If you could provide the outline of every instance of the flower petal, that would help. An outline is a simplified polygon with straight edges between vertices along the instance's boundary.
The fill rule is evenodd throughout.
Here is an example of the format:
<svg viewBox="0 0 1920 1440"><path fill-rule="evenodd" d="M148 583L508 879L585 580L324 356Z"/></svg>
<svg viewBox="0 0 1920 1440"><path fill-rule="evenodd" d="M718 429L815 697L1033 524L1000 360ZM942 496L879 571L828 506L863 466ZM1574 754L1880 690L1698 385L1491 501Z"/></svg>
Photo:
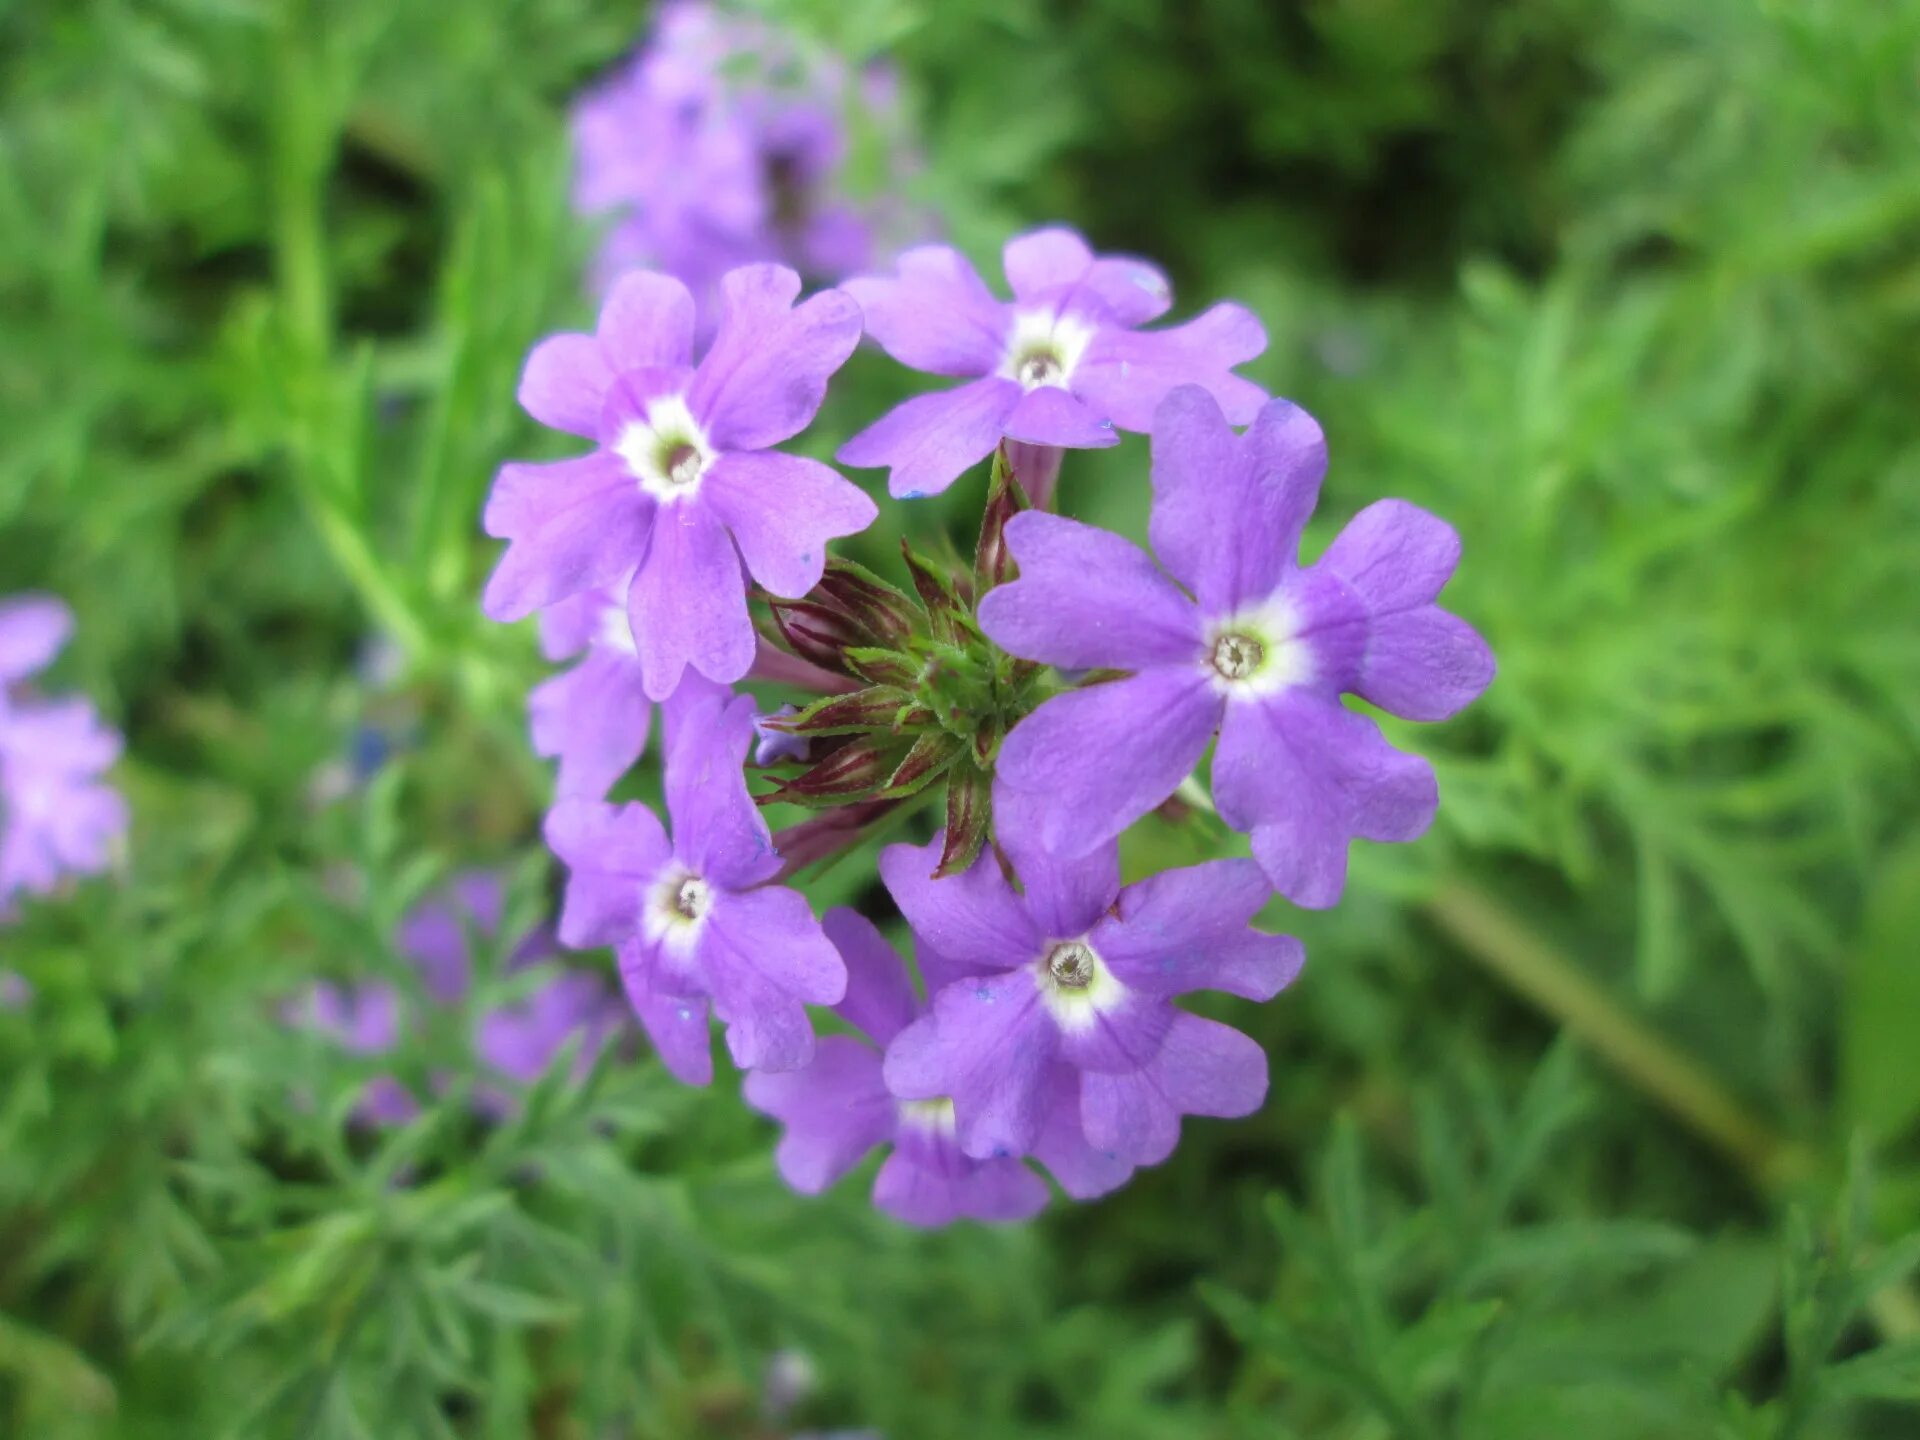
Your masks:
<svg viewBox="0 0 1920 1440"><path fill-rule="evenodd" d="M992 375L950 390L911 398L845 443L835 455L840 463L860 468L890 467L889 492L895 498L919 498L944 491L966 470L988 456L1003 437L1007 419L1020 401L1020 387L1012 381Z"/></svg>
<svg viewBox="0 0 1920 1440"><path fill-rule="evenodd" d="M644 752L653 707L645 694L637 661L617 653L595 649L576 666L536 687L527 698L534 752L559 761L556 789L559 795L600 799Z"/></svg>
<svg viewBox="0 0 1920 1440"><path fill-rule="evenodd" d="M1006 522L1005 539L1020 568L1018 579L990 590L978 606L982 629L1003 649L1019 657L1072 669L1111 668L1131 670L1190 662L1197 677L1202 656L1199 616L1193 604L1157 569L1143 551L1120 536L1077 521L1037 511L1025 511Z"/></svg>
<svg viewBox="0 0 1920 1440"><path fill-rule="evenodd" d="M529 354L519 382L517 397L522 407L543 425L590 439L597 435L599 418L613 374L597 340L589 335L563 332L540 341Z"/></svg>
<svg viewBox="0 0 1920 1440"><path fill-rule="evenodd" d="M672 857L672 849L655 814L638 801L617 807L596 801L563 798L548 814L543 828L547 844L570 870L559 931L560 939L571 948L587 948L622 941L638 930L644 887Z"/></svg>
<svg viewBox="0 0 1920 1440"><path fill-rule="evenodd" d="M1086 1074L1082 1080L1082 1119L1089 1145L1146 1166L1166 1160L1177 1144L1181 1114L1236 1117L1252 1113L1264 1101L1267 1085L1267 1057L1256 1043L1230 1027L1192 1015L1178 1014L1158 1054L1148 1066L1129 1074Z"/></svg>
<svg viewBox="0 0 1920 1440"><path fill-rule="evenodd" d="M662 701L674 692L689 664L713 681L729 684L746 676L756 648L740 560L725 528L711 509L697 497L661 507L647 550L628 595L629 616L649 698Z"/></svg>
<svg viewBox="0 0 1920 1440"><path fill-rule="evenodd" d="M872 1194L875 1207L902 1223L925 1228L940 1227L962 1218L1004 1223L1027 1219L1044 1209L1050 1197L1044 1182L1017 1159L977 1161L961 1157L958 1166L931 1166L905 1149L896 1149L877 1174Z"/></svg>
<svg viewBox="0 0 1920 1440"><path fill-rule="evenodd" d="M1002 249L1004 273L1017 299L1028 302L1057 287L1072 285L1082 279L1094 262L1093 251L1078 233L1068 228L1056 226L1033 231L1011 238Z"/></svg>
<svg viewBox="0 0 1920 1440"><path fill-rule="evenodd" d="M652 960L642 941L634 940L620 946L617 953L623 986L635 1012L668 1072L683 1083L702 1087L714 1078L708 1000L701 996L680 996L656 988L651 982Z"/></svg>
<svg viewBox="0 0 1920 1440"><path fill-rule="evenodd" d="M1024 443L1071 448L1106 448L1119 444L1119 437L1111 421L1098 414L1064 388L1049 385L1036 388L1024 394L1004 426L1007 437Z"/></svg>
<svg viewBox="0 0 1920 1440"><path fill-rule="evenodd" d="M1140 432L1150 431L1157 406L1173 387L1190 383L1202 385L1214 395L1233 424L1249 424L1267 397L1258 386L1231 373L1234 366L1257 357L1266 347L1266 333L1256 317L1239 305L1219 304L1183 325L1155 331L1131 331L1105 326L1095 335L1071 378L1072 390L1121 429Z"/></svg>
<svg viewBox="0 0 1920 1440"><path fill-rule="evenodd" d="M1089 940L1116 976L1133 991L1165 998L1201 989L1219 990L1256 1000L1269 1000L1294 978L1304 961L1303 947L1294 937L1256 932L1247 927L1272 894L1272 888L1258 864L1250 860L1224 859L1157 873L1121 891L1116 915L1095 928Z"/></svg>
<svg viewBox="0 0 1920 1440"><path fill-rule="evenodd" d="M769 885L743 892L731 892L717 897L702 940L718 934L734 951L730 959L742 961L768 983L801 1001L830 1007L843 1001L849 976L844 961L814 915L803 894L787 887Z"/></svg>
<svg viewBox="0 0 1920 1440"><path fill-rule="evenodd" d="M1042 939L1027 911L1002 874L989 848L963 874L936 880L931 876L939 857L939 837L927 846L890 845L881 852L879 867L884 882L919 941L950 961L970 968L997 971L1020 966L1037 957Z"/></svg>
<svg viewBox="0 0 1920 1440"><path fill-rule="evenodd" d="M869 1151L893 1138L897 1107L881 1080L881 1054L851 1037L834 1034L818 1040L812 1061L801 1069L781 1072L755 1071L745 1077L742 1093L747 1105L780 1121L786 1129L775 1151L775 1163L783 1179L800 1194L818 1194L856 1166Z"/></svg>
<svg viewBox="0 0 1920 1440"><path fill-rule="evenodd" d="M513 621L576 593L607 584L648 554L656 507L633 482L617 459L600 451L581 459L540 466L508 465L501 470L485 516L489 533L511 540L486 588L483 609L492 620Z"/></svg>
<svg viewBox="0 0 1920 1440"><path fill-rule="evenodd" d="M773 452L723 454L703 480L703 498L728 527L753 579L777 596L795 598L806 594L822 578L828 540L859 533L877 518L877 507L863 490L820 461Z"/></svg>
<svg viewBox="0 0 1920 1440"><path fill-rule="evenodd" d="M1113 839L1135 820L1169 798L1198 762L1221 715L1222 703L1198 674L1179 670L1151 670L1129 678L1055 696L1018 724L1004 741L997 771L1007 785L1038 795L1042 802L1041 845L1068 855L1082 854Z"/></svg>
<svg viewBox="0 0 1920 1440"><path fill-rule="evenodd" d="M1084 277L1061 301L1062 310L1094 316L1107 323L1132 328L1159 318L1172 306L1171 288L1162 270L1135 257L1113 256L1097 258Z"/></svg>
<svg viewBox="0 0 1920 1440"><path fill-rule="evenodd" d="M1120 895L1119 844L1096 847L1082 857L1057 856L1039 843L1042 802L1036 795L997 784L993 799L996 832L1021 881L1031 922L1045 938L1060 939L1077 938L1090 930Z"/></svg>
<svg viewBox="0 0 1920 1440"><path fill-rule="evenodd" d="M1403 500L1389 499L1370 504L1352 519L1314 565L1341 577L1363 598L1376 617L1426 604L1440 593L1456 568L1462 544L1453 526L1421 508Z"/></svg>
<svg viewBox="0 0 1920 1440"><path fill-rule="evenodd" d="M872 922L849 908L835 907L822 918L822 929L838 952L847 970L847 991L835 1011L883 1047L913 1019L917 1005L910 974L898 953Z"/></svg>
<svg viewBox="0 0 1920 1440"><path fill-rule="evenodd" d="M601 309L595 336L606 359L614 370L689 366L692 361L696 307L690 290L674 276L651 271L629 271L614 282Z"/></svg>
<svg viewBox="0 0 1920 1440"><path fill-rule="evenodd" d="M1038 995L1031 970L1022 969L995 976L983 976L946 987L934 1001L932 1011L899 1034L888 1048L884 1072L889 1091L908 1099L952 1098L960 1149L977 1159L1024 1155L1032 1149L1044 1117L1044 1081L1054 1056L1058 1033Z"/></svg>
<svg viewBox="0 0 1920 1440"><path fill-rule="evenodd" d="M748 791L743 768L754 737L755 702L749 694L735 697L714 696L697 702L698 712L679 706L673 725L673 741L664 766L663 785L677 857L695 872L724 889L744 891L771 878L780 866L767 823Z"/></svg>
<svg viewBox="0 0 1920 1440"><path fill-rule="evenodd" d="M822 292L789 310L801 284L795 272L777 265L749 265L729 272L721 282L722 312L714 344L698 366L686 396L689 408L717 449L728 451L760 450L787 440L807 426L823 402L830 376L844 364L861 338L861 311L851 296L835 289Z"/></svg>
<svg viewBox="0 0 1920 1440"><path fill-rule="evenodd" d="M65 603L50 595L22 594L0 603L0 682L18 680L37 673L53 660L66 643L73 630L73 615Z"/></svg>
<svg viewBox="0 0 1920 1440"><path fill-rule="evenodd" d="M1168 1002L1143 993L1129 991L1120 995L1117 1001L1088 1011L1079 1023L1062 1025L1060 1055L1085 1072L1124 1073L1135 1071L1148 1064L1160 1048L1176 1013Z"/></svg>
<svg viewBox="0 0 1920 1440"><path fill-rule="evenodd" d="M1355 692L1388 712L1413 720L1436 721L1447 719L1479 696L1492 681L1496 669L1492 653L1480 635L1462 619L1436 606L1426 605L1379 616L1372 625Z"/></svg>
<svg viewBox="0 0 1920 1440"><path fill-rule="evenodd" d="M914 370L948 377L989 375L1000 365L1006 345L1007 306L994 297L966 259L948 246L924 246L906 250L897 260L897 277L866 277L845 281L842 287L864 310L866 331L893 359Z"/></svg>
<svg viewBox="0 0 1920 1440"><path fill-rule="evenodd" d="M1155 413L1152 446L1153 505L1149 536L1159 560L1197 596L1204 612L1225 614L1268 597L1295 563L1301 534L1314 508L1326 466L1325 437L1312 417L1288 400L1274 400L1262 407L1245 437L1236 437L1212 394L1200 386L1182 386L1171 392Z"/></svg>
<svg viewBox="0 0 1920 1440"><path fill-rule="evenodd" d="M1057 1064L1047 1080L1045 1098L1046 1115L1033 1157L1046 1167L1067 1194L1077 1200L1091 1200L1117 1189L1131 1177L1135 1165L1114 1153L1098 1151L1087 1141L1081 1117L1081 1074L1064 1064Z"/></svg>
<svg viewBox="0 0 1920 1440"><path fill-rule="evenodd" d="M1437 788L1430 764L1389 745L1373 720L1344 708L1336 699L1293 690L1262 701L1229 704L1214 759L1213 791L1220 813L1234 829L1252 833L1254 853L1277 890L1306 908L1325 908L1337 900L1344 887L1349 840L1356 837L1385 841L1413 840L1427 828L1437 807Z"/></svg>

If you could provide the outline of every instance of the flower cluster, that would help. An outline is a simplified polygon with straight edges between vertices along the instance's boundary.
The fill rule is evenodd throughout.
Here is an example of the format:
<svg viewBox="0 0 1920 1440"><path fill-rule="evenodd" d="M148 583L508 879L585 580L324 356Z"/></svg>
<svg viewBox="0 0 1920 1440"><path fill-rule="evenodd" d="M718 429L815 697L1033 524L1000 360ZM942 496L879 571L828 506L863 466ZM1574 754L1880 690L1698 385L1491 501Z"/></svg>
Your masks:
<svg viewBox="0 0 1920 1440"><path fill-rule="evenodd" d="M603 982L589 972L557 970L523 1000L493 1009L481 1018L472 1042L481 1067L491 1076L520 1086L539 1079L567 1044L578 1038L573 1073L583 1077L624 1026L623 1007ZM498 876L478 871L455 878L444 891L424 901L402 922L397 939L399 952L417 968L422 996L433 1006L454 1007L462 1001L472 986L471 940L496 936L502 923L506 894ZM393 1053L422 1021L399 987L382 981L349 987L324 982L313 985L286 1006L286 1018L295 1026L316 1031L352 1054L374 1056ZM402 1124L419 1113L419 1097L397 1078L384 1075L367 1084L354 1109L359 1119L370 1124ZM552 958L552 935L538 930L514 945L508 967L515 972L535 969ZM498 1119L512 1112L516 1102L510 1090L488 1082L475 1091L475 1103L484 1115Z"/></svg>
<svg viewBox="0 0 1920 1440"><path fill-rule="evenodd" d="M854 279L799 304L799 276L768 264L728 272L716 335L694 363L693 296L669 276L635 271L614 284L594 335L555 336L531 353L520 396L534 417L593 442L581 459L502 469L486 513L488 531L510 541L485 598L498 620L538 613L549 655L585 657L533 694L534 741L561 769L545 838L569 871L560 938L571 947L612 947L631 1003L671 1072L693 1084L713 1077L709 1020L719 1020L749 1103L784 1126L776 1163L796 1190L819 1191L881 1148L874 1203L907 1223L1023 1219L1048 1203L1042 1168L1069 1197L1093 1198L1173 1152L1183 1116L1246 1116L1264 1101L1267 1060L1255 1041L1174 1003L1198 989L1267 1001L1301 970L1300 943L1252 926L1276 892L1307 907L1339 898L1350 840L1411 841L1438 804L1432 768L1394 747L1346 695L1411 720L1445 719L1485 689L1494 665L1477 634L1434 602L1458 560L1458 538L1441 520L1395 500L1366 508L1313 564L1298 558L1327 457L1313 418L1234 373L1266 343L1257 319L1231 303L1167 327L1168 282L1145 261L1096 255L1076 233L1055 227L1015 238L1003 254L1012 299L999 299L958 253L939 246L908 251L890 276ZM905 588L826 548L869 525L876 506L830 466L772 450L803 431L863 330L905 365L966 383L909 400L839 448L842 464L890 468L894 497L931 494L990 458L978 543L963 571L902 545ZM1064 451L1115 445L1124 430L1151 435L1152 552L1049 510ZM1119 836L1184 788L1211 744L1212 806L1252 853L1122 882ZM885 846L878 872L915 942L911 967L870 919L842 908L817 918L790 879L927 807L938 811L930 841ZM645 803L607 799L646 747L652 704L663 705L661 768L667 824ZM806 806L814 816L774 834L763 808ZM835 1028L817 1037L809 1007L830 1007Z"/></svg>
<svg viewBox="0 0 1920 1440"><path fill-rule="evenodd" d="M709 334L707 306L721 275L741 264L783 262L812 279L831 282L869 265L882 239L915 227L912 213L892 202L856 203L844 179L854 144L844 117L856 108L867 122L869 146L892 180L908 170L911 156L901 137L894 77L882 67L854 74L836 57L807 50L796 37L755 18L720 11L697 0L675 0L661 9L652 38L621 70L583 96L574 111L575 204L584 214L616 216L595 265L600 290L632 266L646 266L678 277L700 298L703 327Z"/></svg>
<svg viewBox="0 0 1920 1440"><path fill-rule="evenodd" d="M6 915L18 894L51 894L64 877L95 873L107 868L124 836L128 818L124 799L100 778L121 754L121 736L104 725L91 703L78 697L44 698L33 692L28 683L58 655L72 632L72 614L64 604L50 596L28 595L0 601L0 916Z"/></svg>

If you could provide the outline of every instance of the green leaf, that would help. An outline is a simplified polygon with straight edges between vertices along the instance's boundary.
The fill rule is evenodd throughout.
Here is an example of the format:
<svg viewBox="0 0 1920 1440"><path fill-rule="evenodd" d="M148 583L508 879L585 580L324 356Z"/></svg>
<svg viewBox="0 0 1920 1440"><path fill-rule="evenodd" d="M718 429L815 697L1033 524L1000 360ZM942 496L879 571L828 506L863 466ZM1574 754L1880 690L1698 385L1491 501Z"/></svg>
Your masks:
<svg viewBox="0 0 1920 1440"><path fill-rule="evenodd" d="M1892 1138L1920 1115L1920 1045L1915 1045L1915 1017L1920 1015L1920 835L1916 834L1882 863L1875 875L1861 931L1848 962L1841 1044L1845 1120L1878 1141Z"/></svg>

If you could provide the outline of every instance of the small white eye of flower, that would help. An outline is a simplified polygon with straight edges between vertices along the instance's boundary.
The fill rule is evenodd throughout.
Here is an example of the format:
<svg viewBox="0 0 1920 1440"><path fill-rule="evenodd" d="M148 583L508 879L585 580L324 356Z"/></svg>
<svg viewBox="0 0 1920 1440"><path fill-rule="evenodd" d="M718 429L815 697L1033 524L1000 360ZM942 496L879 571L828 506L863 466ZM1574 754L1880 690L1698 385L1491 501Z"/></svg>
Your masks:
<svg viewBox="0 0 1920 1440"><path fill-rule="evenodd" d="M1202 667L1216 692L1231 698L1251 698L1269 695L1312 679L1314 659L1310 644L1298 635L1299 621L1293 608L1277 596L1212 625L1204 645Z"/></svg>
<svg viewBox="0 0 1920 1440"><path fill-rule="evenodd" d="M682 395L659 397L648 404L644 417L629 422L613 447L643 490L657 499L672 503L692 496L717 457L701 427L692 416Z"/></svg>

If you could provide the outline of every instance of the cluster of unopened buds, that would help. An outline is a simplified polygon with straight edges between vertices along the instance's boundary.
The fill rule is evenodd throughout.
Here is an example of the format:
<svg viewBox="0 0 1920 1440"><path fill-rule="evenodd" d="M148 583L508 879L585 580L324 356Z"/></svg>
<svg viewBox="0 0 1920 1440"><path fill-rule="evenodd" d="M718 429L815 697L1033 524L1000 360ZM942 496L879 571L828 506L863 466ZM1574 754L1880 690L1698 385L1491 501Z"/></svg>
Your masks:
<svg viewBox="0 0 1920 1440"><path fill-rule="evenodd" d="M509 542L484 599L497 621L538 615L549 656L581 658L531 697L535 746L560 764L546 838L569 872L559 937L572 948L612 947L628 997L666 1066L692 1084L711 1080L710 1018L720 1021L749 1102L784 1125L777 1164L796 1189L819 1191L882 1146L875 1203L909 1223L1027 1217L1048 1202L1036 1162L1073 1198L1097 1197L1171 1154L1183 1115L1246 1116L1264 1101L1267 1061L1250 1038L1173 1003L1205 988L1264 1002L1299 973L1301 945L1250 925L1275 892L1311 908L1340 898L1351 840L1411 841L1431 823L1438 797L1430 765L1393 747L1347 695L1409 720L1443 720L1485 689L1494 663L1475 631L1434 603L1459 557L1454 530L1414 505L1385 500L1361 511L1312 565L1297 556L1327 461L1317 422L1233 372L1266 345L1257 318L1231 303L1162 329L1170 287L1149 263L1095 255L1076 233L1052 227L1007 244L1005 301L951 248L909 249L889 276L851 280L801 301L799 276L776 263L736 267L720 280L711 341L696 355L696 298L670 275L634 270L611 285L594 332L547 338L529 356L519 398L536 420L589 442L577 459L503 467L484 513L487 532ZM892 579L828 552L877 518L868 494L827 464L776 449L805 431L863 333L906 367L963 382L907 401L838 448L842 465L888 468L895 499L931 495L984 468L984 509L972 563L949 565L906 544ZM1051 512L1063 452L1121 444L1121 431L1151 436L1151 548ZM1188 785L1211 744L1211 803L1252 852L1122 883L1118 837ZM911 968L870 920L844 908L816 916L791 879L921 810L940 818L931 841L882 848L878 870L915 941ZM665 812L606 798L642 754L657 704ZM819 812L774 835L761 809L776 802ZM819 1037L809 1007L830 1007L841 1023Z"/></svg>

